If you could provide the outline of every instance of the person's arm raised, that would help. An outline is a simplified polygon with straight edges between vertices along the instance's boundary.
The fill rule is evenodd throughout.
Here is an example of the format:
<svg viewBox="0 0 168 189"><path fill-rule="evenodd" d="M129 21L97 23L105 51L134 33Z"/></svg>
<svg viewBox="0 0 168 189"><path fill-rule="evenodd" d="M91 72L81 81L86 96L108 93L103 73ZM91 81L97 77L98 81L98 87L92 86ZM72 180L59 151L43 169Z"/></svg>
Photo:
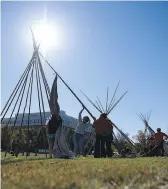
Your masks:
<svg viewBox="0 0 168 189"><path fill-rule="evenodd" d="M80 110L78 118L79 122L82 122L82 116L81 115L84 109L84 106L81 111Z"/></svg>

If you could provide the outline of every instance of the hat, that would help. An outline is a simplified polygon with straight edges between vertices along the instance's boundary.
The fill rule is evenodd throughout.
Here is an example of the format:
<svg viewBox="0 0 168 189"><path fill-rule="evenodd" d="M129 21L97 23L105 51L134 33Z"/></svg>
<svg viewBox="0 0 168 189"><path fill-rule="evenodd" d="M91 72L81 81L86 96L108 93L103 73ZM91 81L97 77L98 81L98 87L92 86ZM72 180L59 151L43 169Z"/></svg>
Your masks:
<svg viewBox="0 0 168 189"><path fill-rule="evenodd" d="M106 113L102 113L100 116L100 117L107 118L107 114Z"/></svg>

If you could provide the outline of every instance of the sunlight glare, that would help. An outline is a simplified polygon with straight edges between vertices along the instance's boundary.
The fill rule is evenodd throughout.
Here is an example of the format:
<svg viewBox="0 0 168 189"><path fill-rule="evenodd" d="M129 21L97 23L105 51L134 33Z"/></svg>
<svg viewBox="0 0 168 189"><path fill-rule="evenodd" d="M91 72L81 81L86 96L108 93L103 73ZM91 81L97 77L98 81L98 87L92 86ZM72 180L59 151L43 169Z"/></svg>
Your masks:
<svg viewBox="0 0 168 189"><path fill-rule="evenodd" d="M54 48L58 48L58 47L61 43L61 33L59 29L56 25L43 22L39 22L33 25L32 24L32 28L35 38L37 44L41 43L40 44L40 50L41 48L43 52L45 52L49 50Z"/></svg>

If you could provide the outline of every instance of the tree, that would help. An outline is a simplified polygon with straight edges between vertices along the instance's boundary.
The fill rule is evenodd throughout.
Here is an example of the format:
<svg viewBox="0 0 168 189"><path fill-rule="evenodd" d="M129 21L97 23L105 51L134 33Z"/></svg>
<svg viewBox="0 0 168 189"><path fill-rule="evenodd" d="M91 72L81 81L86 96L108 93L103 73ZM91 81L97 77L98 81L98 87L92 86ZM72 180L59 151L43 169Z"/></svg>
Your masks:
<svg viewBox="0 0 168 189"><path fill-rule="evenodd" d="M119 148L125 148L125 146L126 146L128 142L126 138L125 138L119 131L116 135L117 140L114 139L115 142L119 144L118 145L121 147ZM124 133L128 138L129 134L127 133Z"/></svg>
<svg viewBox="0 0 168 189"><path fill-rule="evenodd" d="M136 139L137 145L141 154L145 152L146 150L147 144L147 140L145 134L142 130L138 130L138 134L135 136L134 137L135 141Z"/></svg>
<svg viewBox="0 0 168 189"><path fill-rule="evenodd" d="M48 148L48 141L47 136L46 127L41 127L38 138L39 142L39 148L46 149Z"/></svg>
<svg viewBox="0 0 168 189"><path fill-rule="evenodd" d="M9 150L11 146L12 140L11 135L11 131L10 127L6 126L4 126L1 130L1 138L2 142L3 146L2 144L2 149L7 150Z"/></svg>
<svg viewBox="0 0 168 189"><path fill-rule="evenodd" d="M123 135L123 133L122 135L119 131L116 135L116 138L114 138L115 148L120 151L124 150L125 149L129 149L131 151L136 149L131 144ZM128 138L129 136L129 134L128 133L124 133L124 136L125 134Z"/></svg>
<svg viewBox="0 0 168 189"><path fill-rule="evenodd" d="M14 140L18 140L19 138L19 142L24 143L24 140L26 140L26 132L24 130L20 129L21 130L15 130L12 135L12 139Z"/></svg>

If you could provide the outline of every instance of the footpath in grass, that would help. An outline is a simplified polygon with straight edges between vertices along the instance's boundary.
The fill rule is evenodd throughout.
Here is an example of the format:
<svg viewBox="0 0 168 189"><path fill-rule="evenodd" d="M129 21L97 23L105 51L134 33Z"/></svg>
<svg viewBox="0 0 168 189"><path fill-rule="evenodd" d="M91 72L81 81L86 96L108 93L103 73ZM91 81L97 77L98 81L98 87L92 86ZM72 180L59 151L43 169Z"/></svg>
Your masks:
<svg viewBox="0 0 168 189"><path fill-rule="evenodd" d="M14 157L13 162L9 161L2 164L2 188L5 189L60 189L82 189L86 188L93 189L109 189L113 188L120 189L128 189L132 188L137 189L156 189L154 188L163 189L168 189L168 158L140 158L120 159L122 158L114 159L106 159L82 158L71 160L49 159L37 160L39 159L24 159L20 160Z"/></svg>

